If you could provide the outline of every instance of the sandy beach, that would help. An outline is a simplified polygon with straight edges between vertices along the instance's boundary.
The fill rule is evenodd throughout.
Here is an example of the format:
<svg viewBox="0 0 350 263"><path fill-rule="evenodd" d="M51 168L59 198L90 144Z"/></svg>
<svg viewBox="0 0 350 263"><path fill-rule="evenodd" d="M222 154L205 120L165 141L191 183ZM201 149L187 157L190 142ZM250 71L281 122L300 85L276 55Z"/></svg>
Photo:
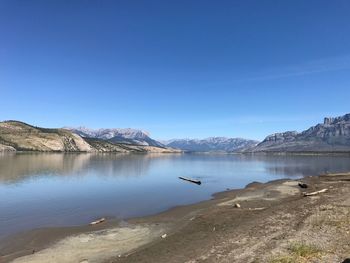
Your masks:
<svg viewBox="0 0 350 263"><path fill-rule="evenodd" d="M212 200L186 206L177 207L156 215L131 219L125 222L109 221L93 226L87 226L39 229L8 238L1 243L0 248L1 253L0 262L203 262L341 262L350 256L350 173L344 173L305 177L301 180L278 180L263 184L256 182L249 184L245 189L231 190L216 194ZM324 192L311 196L304 196L304 193L310 193L327 188ZM308 187L300 188L299 182L305 183Z"/></svg>

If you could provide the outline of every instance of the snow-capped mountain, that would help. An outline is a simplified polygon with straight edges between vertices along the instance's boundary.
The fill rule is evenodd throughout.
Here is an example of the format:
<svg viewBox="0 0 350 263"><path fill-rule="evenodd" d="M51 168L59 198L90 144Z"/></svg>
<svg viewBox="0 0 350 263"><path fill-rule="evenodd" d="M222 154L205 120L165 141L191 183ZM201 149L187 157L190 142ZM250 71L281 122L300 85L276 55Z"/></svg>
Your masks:
<svg viewBox="0 0 350 263"><path fill-rule="evenodd" d="M69 127L65 127L65 128L83 137L100 139L118 143L123 143L141 145L147 145L152 146L163 147L163 144L149 137L149 133L141 130L128 128L119 128L103 129L105 128L97 129L91 129L84 127L79 127L75 128Z"/></svg>
<svg viewBox="0 0 350 263"><path fill-rule="evenodd" d="M210 137L205 139L175 139L167 141L162 141L166 146L179 149L186 151L204 152L215 151L234 152L243 150L254 146L258 144L258 141L253 140L249 140L241 138L214 137Z"/></svg>

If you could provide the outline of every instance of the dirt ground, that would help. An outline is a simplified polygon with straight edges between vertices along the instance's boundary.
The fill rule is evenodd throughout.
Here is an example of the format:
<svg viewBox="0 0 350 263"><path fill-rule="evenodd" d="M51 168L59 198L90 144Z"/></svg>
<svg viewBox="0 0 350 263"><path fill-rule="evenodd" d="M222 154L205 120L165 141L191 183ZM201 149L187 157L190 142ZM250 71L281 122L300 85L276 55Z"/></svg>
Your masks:
<svg viewBox="0 0 350 263"><path fill-rule="evenodd" d="M106 262L243 262L269 262L273 263L282 262L343 262L346 258L350 258L350 174L339 174L335 175L309 177L301 180L309 186L307 189L301 189L296 181L277 181L265 184L254 183L249 185L246 189L219 194L208 206L198 207L198 211L192 210L192 216L185 225L183 218L184 226L170 234L165 240L160 240L131 254L109 260ZM312 192L326 188L327 192L312 196L303 197L302 192ZM241 208L234 207L237 202Z"/></svg>
<svg viewBox="0 0 350 263"><path fill-rule="evenodd" d="M154 216L131 219L122 226L118 223L107 223L92 228L88 226L71 228L43 229L15 237L0 245L0 262L8 262L16 258L15 262L103 262L107 263L128 262L185 262L189 263L200 262L269 262L273 263L312 262L341 262L350 257L350 173L305 177L302 182L307 184L308 188L302 188L297 184L301 181L280 180L264 184L256 183L249 184L245 189L229 191L217 194L214 199L193 205L178 207ZM304 196L303 192L311 192L326 189L326 192L311 196Z"/></svg>

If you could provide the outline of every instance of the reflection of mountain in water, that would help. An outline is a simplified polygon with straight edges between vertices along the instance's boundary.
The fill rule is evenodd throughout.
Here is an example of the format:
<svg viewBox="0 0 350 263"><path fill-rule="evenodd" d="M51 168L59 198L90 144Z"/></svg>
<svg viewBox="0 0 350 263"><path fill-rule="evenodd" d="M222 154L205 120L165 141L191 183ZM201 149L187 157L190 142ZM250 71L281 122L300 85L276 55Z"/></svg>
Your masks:
<svg viewBox="0 0 350 263"><path fill-rule="evenodd" d="M266 170L274 174L283 174L287 176L291 176L298 175L306 176L323 174L333 172L346 172L350 170L350 161L349 157L345 157L315 156L289 156L279 157L277 156L272 158L270 157L264 157L262 156L258 158L262 161L266 162Z"/></svg>
<svg viewBox="0 0 350 263"><path fill-rule="evenodd" d="M89 154L59 154L52 153L48 154L4 154L0 155L0 181L9 182L14 182L28 178L27 177L45 174L53 174L62 175L69 174L74 171L77 171L83 168L89 160Z"/></svg>
<svg viewBox="0 0 350 263"><path fill-rule="evenodd" d="M132 155L128 154L73 154L50 153L46 154L41 153L39 154L6 154L0 155L0 183L13 183L30 178L30 177L43 175L62 176L75 174L81 176L87 172L91 173L95 173L99 176L124 176L131 177L140 176L148 169L153 158L167 158L167 155L153 154L136 154Z"/></svg>
<svg viewBox="0 0 350 263"><path fill-rule="evenodd" d="M88 164L84 169L89 169L90 172L96 172L96 174L106 176L116 176L133 177L137 177L141 176L146 173L149 169L154 160L163 159L175 158L177 156L172 154L167 155L154 153L150 154L95 154L97 155L92 154Z"/></svg>
<svg viewBox="0 0 350 263"><path fill-rule="evenodd" d="M270 156L230 155L194 155L134 154L81 154L42 153L38 154L6 154L0 155L0 183L14 183L34 177L47 176L79 176L120 177L139 177L148 173L152 167L159 165L162 167L174 167L174 169L179 169L180 173L187 172L182 170L198 165L202 166L213 161L220 161L220 166L215 167L218 169L227 165L234 167L235 171L240 174L238 163L248 163L248 166L263 167L264 171L273 175L296 176L316 175L328 172L341 172L350 170L350 161L349 157L314 156ZM174 162L170 163L162 162L166 159L172 162L179 158L182 162ZM185 166L190 163L190 167Z"/></svg>

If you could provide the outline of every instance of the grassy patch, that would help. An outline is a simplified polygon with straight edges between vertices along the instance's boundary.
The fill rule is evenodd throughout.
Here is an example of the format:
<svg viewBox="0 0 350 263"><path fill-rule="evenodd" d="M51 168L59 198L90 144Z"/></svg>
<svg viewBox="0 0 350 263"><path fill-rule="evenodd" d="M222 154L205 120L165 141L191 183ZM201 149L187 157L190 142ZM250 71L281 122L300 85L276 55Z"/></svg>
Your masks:
<svg viewBox="0 0 350 263"><path fill-rule="evenodd" d="M277 257L271 260L270 263L294 263L298 262L296 258L294 257L296 256L280 256L278 257Z"/></svg>
<svg viewBox="0 0 350 263"><path fill-rule="evenodd" d="M290 253L287 255L278 256L278 257L274 258L269 262L271 263L304 263L309 262L309 259L316 258L320 257L321 251L321 250L314 246L308 245L304 243L294 243L290 245L289 249Z"/></svg>
<svg viewBox="0 0 350 263"><path fill-rule="evenodd" d="M314 246L308 245L304 243L293 243L290 247L290 251L295 255L304 258L311 258L319 255L321 251L316 247Z"/></svg>

